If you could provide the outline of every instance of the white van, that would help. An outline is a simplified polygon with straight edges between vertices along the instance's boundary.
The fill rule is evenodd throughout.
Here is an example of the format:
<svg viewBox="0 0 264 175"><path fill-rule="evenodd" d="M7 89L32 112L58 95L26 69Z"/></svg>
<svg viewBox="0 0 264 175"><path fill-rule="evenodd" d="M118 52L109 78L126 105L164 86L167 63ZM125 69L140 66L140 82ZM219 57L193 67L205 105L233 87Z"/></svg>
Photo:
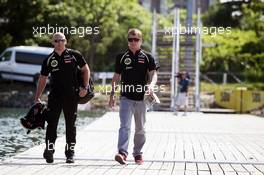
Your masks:
<svg viewBox="0 0 264 175"><path fill-rule="evenodd" d="M29 82L37 83L38 77L40 73L41 67L43 61L53 50L53 48L44 47L30 46L18 46L14 47L10 47L5 50L0 56L0 74L1 78L9 80L15 80Z"/></svg>

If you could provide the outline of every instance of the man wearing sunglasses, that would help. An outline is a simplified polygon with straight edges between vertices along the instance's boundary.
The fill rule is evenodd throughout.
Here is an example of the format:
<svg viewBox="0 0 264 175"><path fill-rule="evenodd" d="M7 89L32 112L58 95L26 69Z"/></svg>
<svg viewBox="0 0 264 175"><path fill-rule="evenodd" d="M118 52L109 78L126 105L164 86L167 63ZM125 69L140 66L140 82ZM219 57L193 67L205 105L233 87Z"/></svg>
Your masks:
<svg viewBox="0 0 264 175"><path fill-rule="evenodd" d="M128 50L121 54L116 57L115 68L115 73L112 80L112 90L109 101L109 106L112 107L115 105L115 98L114 96L117 85L121 78L121 86L120 109L119 108L120 125L118 141L118 153L115 157L115 160L121 164L126 164L126 159L128 155L128 149L132 116L134 114L135 124L134 145L133 154L136 164L142 164L143 162L142 152L141 151L146 140L145 133L146 109L146 105L143 100L144 98L144 94L147 93L153 96L153 90L157 80L157 74L156 70L159 68L154 59L150 54L141 49L142 39L142 32L137 29L133 28L129 29L127 38L128 42ZM147 77L149 77L149 82L147 82Z"/></svg>
<svg viewBox="0 0 264 175"><path fill-rule="evenodd" d="M52 43L54 47L54 51L44 60L42 65L36 93L35 98L35 102L40 102L40 98L44 89L46 85L46 80L50 74L50 92L48 96L48 102L46 120L48 124L47 126L45 143L46 141L46 147L44 151L43 156L48 164L54 162L53 158L55 143L57 136L57 128L60 115L63 110L66 126L66 145L65 147L66 163L74 163L74 148L76 141L76 129L75 124L77 113L78 96L83 97L87 94L88 81L90 76L90 71L88 66L83 56L77 51L66 48L67 41L63 33L55 33L52 38ZM83 80L83 87L78 87L77 72L78 68L81 69Z"/></svg>

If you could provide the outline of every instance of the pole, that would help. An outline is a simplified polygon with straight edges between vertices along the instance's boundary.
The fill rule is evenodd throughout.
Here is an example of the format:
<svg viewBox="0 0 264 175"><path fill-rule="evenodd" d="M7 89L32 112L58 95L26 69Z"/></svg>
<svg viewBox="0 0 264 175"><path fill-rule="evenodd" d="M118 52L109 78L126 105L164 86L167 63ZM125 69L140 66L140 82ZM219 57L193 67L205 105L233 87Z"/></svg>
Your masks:
<svg viewBox="0 0 264 175"><path fill-rule="evenodd" d="M202 35L201 28L202 28L200 16L200 6L198 6L197 13L197 26L199 30L198 31L196 34L196 62L195 85L195 111L198 112L200 111L200 62L202 54L202 42L201 33Z"/></svg>
<svg viewBox="0 0 264 175"><path fill-rule="evenodd" d="M184 60L185 70L188 72L192 71L189 68L192 63L193 57L193 47L191 46L192 42L192 36L188 34L190 33L188 31L186 37L185 42L187 45L185 48L185 55ZM193 2L195 1L191 0L187 0L187 13L186 26L186 30L189 31L192 27L193 19Z"/></svg>
<svg viewBox="0 0 264 175"><path fill-rule="evenodd" d="M156 55L156 47L157 41L156 43L157 37L157 31L156 16L156 9L153 10L152 26L152 48L151 53L156 60L157 53Z"/></svg>
<svg viewBox="0 0 264 175"><path fill-rule="evenodd" d="M176 94L178 94L178 78L176 75L177 75L179 71L179 67L180 51L180 29L181 31L180 26L180 9L178 8L176 8L176 17L177 15L176 23L177 27L176 40L176 58L175 67L175 93ZM177 98L176 100L177 96L175 94L175 102L176 102Z"/></svg>
<svg viewBox="0 0 264 175"><path fill-rule="evenodd" d="M171 78L171 109L174 113L175 109L175 94L176 96L175 87L175 72L176 56L176 35L175 30L177 30L176 20L177 18L177 11L175 8L174 20L172 33L173 37L173 41L172 46L173 50L172 51L172 61Z"/></svg>
<svg viewBox="0 0 264 175"><path fill-rule="evenodd" d="M176 101L178 89L178 79L176 76L176 75L179 71L179 56L180 38L180 12L179 8L177 8L175 9L174 22L174 26L172 31L173 33L173 42L172 61L171 84L171 108L175 113L176 109L175 107L176 105ZM175 32L176 30L176 34Z"/></svg>

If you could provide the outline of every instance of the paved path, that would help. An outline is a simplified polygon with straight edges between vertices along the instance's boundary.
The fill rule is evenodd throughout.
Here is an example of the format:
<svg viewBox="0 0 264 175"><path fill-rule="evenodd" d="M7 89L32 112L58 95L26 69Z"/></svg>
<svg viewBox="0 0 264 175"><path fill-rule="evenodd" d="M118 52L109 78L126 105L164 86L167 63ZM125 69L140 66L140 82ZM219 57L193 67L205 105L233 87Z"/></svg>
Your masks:
<svg viewBox="0 0 264 175"><path fill-rule="evenodd" d="M264 118L257 117L250 115L189 113L186 117L181 114L176 116L168 112L150 112L147 116L147 141L143 149L145 162L144 165L136 165L131 154L128 156L128 166L120 165L113 160L116 150L119 122L118 113L110 112L86 127L85 129L77 133L76 160L75 164L65 164L64 149L65 138L59 138L56 145L55 160L53 164L46 164L42 156L44 145L40 145L32 148L12 158L0 163L0 174L51 174L82 174L137 175L153 175L157 174L164 175L201 175L205 174L212 175L219 174L224 175L235 174L252 175L259 174L264 175ZM131 137L129 151L131 153L134 140ZM132 129L132 137L134 131Z"/></svg>

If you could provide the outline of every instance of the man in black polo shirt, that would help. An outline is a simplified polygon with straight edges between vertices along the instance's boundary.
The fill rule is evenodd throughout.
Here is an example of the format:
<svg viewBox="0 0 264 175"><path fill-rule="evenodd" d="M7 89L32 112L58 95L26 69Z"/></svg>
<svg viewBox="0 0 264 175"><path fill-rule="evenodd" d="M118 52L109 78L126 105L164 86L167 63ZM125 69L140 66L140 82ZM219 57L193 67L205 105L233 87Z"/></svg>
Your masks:
<svg viewBox="0 0 264 175"><path fill-rule="evenodd" d="M87 92L88 81L90 76L90 71L88 66L82 55L77 51L72 50L66 48L66 39L64 33L55 33L52 39L52 43L54 46L54 50L43 62L41 69L41 74L39 78L38 85L35 97L35 102L40 102L40 97L46 85L46 81L50 73L50 87L51 89L48 98L48 112L46 118L48 124L47 126L45 143L46 141L46 147L44 151L43 156L48 164L53 162L54 145L57 137L57 128L60 114L63 109L65 119L66 127L66 145L65 147L66 163L74 163L73 155L74 157L74 148L76 141L76 130L75 123L77 115L78 95L81 97L85 96ZM84 85L83 87L77 87L77 71L78 67L81 69Z"/></svg>
<svg viewBox="0 0 264 175"><path fill-rule="evenodd" d="M115 156L115 160L122 164L126 164L126 160L128 153L128 148L130 133L132 115L134 115L135 120L135 124L134 147L133 154L136 164L142 164L143 162L142 154L141 150L145 142L145 128L146 106L143 100L146 90L149 95L153 95L153 91L157 80L157 73L156 71L158 68L153 57L148 53L141 49L142 39L142 34L140 30L132 28L128 32L128 45L129 49L125 52L121 54L116 57L115 69L115 73L112 80L112 91L110 96L109 105L111 107L113 107L115 103L114 94L121 77L121 87L120 108L119 112L120 118L120 125L118 143L118 154ZM149 82L148 86L146 86L148 77L149 78Z"/></svg>

